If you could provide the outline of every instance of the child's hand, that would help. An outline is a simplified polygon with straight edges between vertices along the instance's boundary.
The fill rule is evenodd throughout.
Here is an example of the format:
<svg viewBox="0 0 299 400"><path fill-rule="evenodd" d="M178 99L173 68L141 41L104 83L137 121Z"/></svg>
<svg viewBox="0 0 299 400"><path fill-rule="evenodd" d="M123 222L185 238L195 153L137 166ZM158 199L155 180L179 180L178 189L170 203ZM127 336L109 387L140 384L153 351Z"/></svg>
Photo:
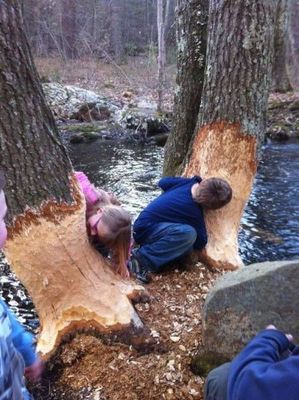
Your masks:
<svg viewBox="0 0 299 400"><path fill-rule="evenodd" d="M37 382L41 377L44 367L44 362L39 358L30 366L25 368L25 377L32 382Z"/></svg>
<svg viewBox="0 0 299 400"><path fill-rule="evenodd" d="M124 264L125 265L121 265L113 264L115 265L115 269L118 274L124 279L128 279L130 278L130 274L128 269L126 265Z"/></svg>
<svg viewBox="0 0 299 400"><path fill-rule="evenodd" d="M121 276L124 279L128 279L130 278L130 274L128 269L125 265L124 267L119 269L118 272Z"/></svg>
<svg viewBox="0 0 299 400"><path fill-rule="evenodd" d="M114 194L112 192L108 192L109 199L112 204L115 205L121 205L121 204Z"/></svg>
<svg viewBox="0 0 299 400"><path fill-rule="evenodd" d="M285 334L285 335L291 344L294 340L294 339L292 335L288 333L289 334ZM265 328L268 329L277 330L277 328L273 325L269 325Z"/></svg>

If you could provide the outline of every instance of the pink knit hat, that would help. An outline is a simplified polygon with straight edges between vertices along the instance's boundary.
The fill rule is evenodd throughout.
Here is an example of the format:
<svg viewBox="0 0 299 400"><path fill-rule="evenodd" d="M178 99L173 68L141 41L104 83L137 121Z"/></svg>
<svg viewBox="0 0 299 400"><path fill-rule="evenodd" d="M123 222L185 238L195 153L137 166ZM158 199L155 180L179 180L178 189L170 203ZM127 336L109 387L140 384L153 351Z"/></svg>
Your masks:
<svg viewBox="0 0 299 400"><path fill-rule="evenodd" d="M96 189L93 184L91 184L87 176L81 171L75 171L75 175L78 182L84 194L86 200L87 206L91 206L95 204L96 202L100 200L101 196L99 192Z"/></svg>

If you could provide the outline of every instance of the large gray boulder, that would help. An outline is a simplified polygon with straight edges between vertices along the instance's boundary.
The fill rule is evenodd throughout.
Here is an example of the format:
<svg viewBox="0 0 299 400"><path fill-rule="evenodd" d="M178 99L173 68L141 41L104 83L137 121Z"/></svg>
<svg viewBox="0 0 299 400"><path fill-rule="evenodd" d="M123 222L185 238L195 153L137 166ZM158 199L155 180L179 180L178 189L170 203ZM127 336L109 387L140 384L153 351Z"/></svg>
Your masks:
<svg viewBox="0 0 299 400"><path fill-rule="evenodd" d="M299 342L299 261L281 261L277 262L268 262L252 264L234 272L228 273L218 279L207 297L203 310L203 345L205 352L216 352L228 358L234 357L255 334L270 324L276 325L279 329L293 334L296 342Z"/></svg>
<svg viewBox="0 0 299 400"><path fill-rule="evenodd" d="M118 106L95 92L71 85L62 85L58 83L43 83L43 89L47 102L55 116L59 118L76 118L76 114L82 115L82 107L86 109L86 107L92 111L97 110L103 110L110 115L115 113L120 110ZM83 118L82 121L89 121L90 119ZM94 120L101 120L104 118L94 118Z"/></svg>

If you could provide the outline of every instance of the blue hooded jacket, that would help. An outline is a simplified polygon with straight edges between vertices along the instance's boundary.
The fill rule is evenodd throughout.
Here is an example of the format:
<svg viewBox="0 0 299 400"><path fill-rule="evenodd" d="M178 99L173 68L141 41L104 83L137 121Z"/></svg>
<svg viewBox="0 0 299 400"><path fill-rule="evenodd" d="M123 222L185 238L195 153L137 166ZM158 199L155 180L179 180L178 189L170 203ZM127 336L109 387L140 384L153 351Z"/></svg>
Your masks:
<svg viewBox="0 0 299 400"><path fill-rule="evenodd" d="M24 379L24 366L31 366L37 358L34 347L32 336L27 332L24 329L4 302L0 299L0 400L14 399L21 400L25 400L29 399L29 395L26 389Z"/></svg>
<svg viewBox="0 0 299 400"><path fill-rule="evenodd" d="M299 400L299 346L294 349L287 358L281 360L281 355L289 349L289 342L285 334L277 330L267 329L258 334L240 353L231 363L228 381L228 389L227 396L228 400Z"/></svg>
<svg viewBox="0 0 299 400"><path fill-rule="evenodd" d="M204 220L203 211L200 205L193 200L191 190L192 186L197 183L200 183L202 179L196 175L192 178L172 177L162 178L157 185L163 190L163 193L151 202L140 214L134 224L134 238L137 243L142 245L147 237L151 233L154 226L164 222L183 224L191 225L197 232L197 238L194 244L194 249L201 250L207 243L207 234Z"/></svg>

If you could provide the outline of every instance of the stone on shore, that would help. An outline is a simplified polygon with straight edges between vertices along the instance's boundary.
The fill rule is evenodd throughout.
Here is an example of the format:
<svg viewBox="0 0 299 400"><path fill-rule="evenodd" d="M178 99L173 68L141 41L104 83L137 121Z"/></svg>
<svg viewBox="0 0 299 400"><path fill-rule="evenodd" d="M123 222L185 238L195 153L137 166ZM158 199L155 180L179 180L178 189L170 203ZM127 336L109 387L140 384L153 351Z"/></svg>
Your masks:
<svg viewBox="0 0 299 400"><path fill-rule="evenodd" d="M210 292L206 300L203 311L203 347L206 352L215 352L231 359L242 349L255 334L270 324L274 324L277 328L294 335L295 342L299 342L299 297L298 293L299 281L299 261L279 261L252 264L239 270L226 274L217 280L215 285Z"/></svg>
<svg viewBox="0 0 299 400"><path fill-rule="evenodd" d="M118 111L120 107L104 97L92 91L70 85L62 85L58 83L43 83L43 90L45 94L46 100L52 111L57 118L63 118L67 119L71 118L75 118L82 121L101 120L105 119L104 117L108 118L117 111Z"/></svg>

